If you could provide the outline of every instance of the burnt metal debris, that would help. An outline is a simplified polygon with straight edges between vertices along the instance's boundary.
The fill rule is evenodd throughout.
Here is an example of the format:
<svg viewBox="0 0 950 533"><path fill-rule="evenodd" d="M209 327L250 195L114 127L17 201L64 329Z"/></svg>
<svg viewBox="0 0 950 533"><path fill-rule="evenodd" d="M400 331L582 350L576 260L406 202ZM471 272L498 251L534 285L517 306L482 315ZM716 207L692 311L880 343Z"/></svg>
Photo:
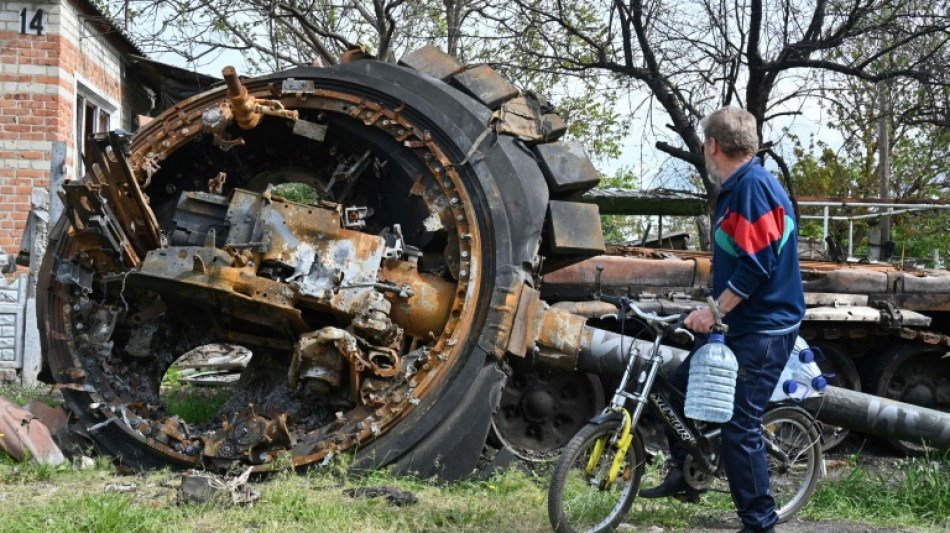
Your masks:
<svg viewBox="0 0 950 533"><path fill-rule="evenodd" d="M260 492L247 483L252 469L245 469L241 474L230 478L207 472L194 470L185 472L182 476L177 495L177 501L178 505L191 504L236 505L251 505L260 499Z"/></svg>
<svg viewBox="0 0 950 533"><path fill-rule="evenodd" d="M352 498L383 499L389 504L398 507L405 507L417 503L418 499L414 494L408 491L401 491L394 487L388 486L377 486L373 487L361 487L346 489L342 492Z"/></svg>
<svg viewBox="0 0 950 533"><path fill-rule="evenodd" d="M223 69L224 87L178 103L132 136L115 131L90 138L85 177L64 185L65 215L54 228L40 278L40 326L48 375L62 389L77 430L129 466L228 469L238 464L260 472L279 465L321 465L340 453L356 452L356 468L388 464L423 474L455 478L474 471L507 377L506 353L572 370L585 319L545 307L534 288L546 270L604 252L597 208L573 200L596 183L588 159L576 145L557 142L565 125L545 99L518 91L486 65L468 69L432 47L409 54L398 66L356 56L331 68L305 67L243 82L232 68ZM189 424L167 412L159 384L170 365L195 347L226 344L244 347L252 354L213 423ZM288 183L306 186L320 198L312 203L291 202L273 187Z"/></svg>
<svg viewBox="0 0 950 533"><path fill-rule="evenodd" d="M65 456L54 440L51 430L41 421L39 416L24 408L17 405L5 397L0 396L0 451L17 461L30 459L44 465L58 466L66 462ZM40 411L44 414L52 414L50 409Z"/></svg>

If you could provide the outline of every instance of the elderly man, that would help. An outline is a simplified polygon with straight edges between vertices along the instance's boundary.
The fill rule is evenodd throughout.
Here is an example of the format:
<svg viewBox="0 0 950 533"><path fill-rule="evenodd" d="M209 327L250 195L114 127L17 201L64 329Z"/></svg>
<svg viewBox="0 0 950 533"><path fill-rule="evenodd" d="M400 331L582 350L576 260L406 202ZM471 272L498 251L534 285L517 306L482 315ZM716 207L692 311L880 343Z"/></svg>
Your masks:
<svg viewBox="0 0 950 533"><path fill-rule="evenodd" d="M766 454L760 430L761 417L794 344L805 309L799 266L796 224L789 198L774 176L764 169L756 156L758 141L755 117L743 110L729 107L713 112L702 122L705 138L703 147L707 170L712 178L723 183L714 218L713 287L720 313L728 327L727 344L735 353L739 366L733 418L722 426L722 464L728 476L732 496L745 532L772 531L778 518L770 491ZM671 439L672 470L660 486L639 492L644 499L675 495L695 502L698 494L687 485L681 470L687 453ZM711 309L705 308L691 313L685 321L686 326L699 333L709 333L714 322ZM678 370L672 382L681 390L685 390L690 358Z"/></svg>

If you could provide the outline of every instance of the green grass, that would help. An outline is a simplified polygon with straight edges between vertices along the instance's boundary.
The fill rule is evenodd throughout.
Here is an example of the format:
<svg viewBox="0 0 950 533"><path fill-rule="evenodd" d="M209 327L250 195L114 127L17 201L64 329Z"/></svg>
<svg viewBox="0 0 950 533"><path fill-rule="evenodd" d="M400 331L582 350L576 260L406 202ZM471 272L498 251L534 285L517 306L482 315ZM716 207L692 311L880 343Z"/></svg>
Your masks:
<svg viewBox="0 0 950 533"><path fill-rule="evenodd" d="M218 411L231 394L231 388L200 387L181 382L182 369L173 364L166 372L162 382L162 399L169 414L178 416L188 424L207 422L215 418Z"/></svg>
<svg viewBox="0 0 950 533"><path fill-rule="evenodd" d="M22 406L33 400L39 401L55 407L63 404L60 394L51 394L51 386L47 385L41 385L34 387L25 387L13 382L0 381L0 396L3 396L15 403Z"/></svg>
<svg viewBox="0 0 950 533"><path fill-rule="evenodd" d="M162 398L169 414L176 415L187 423L201 423L213 420L221 406L225 403L231 393L231 389L223 388L205 388L185 386L179 386L163 391Z"/></svg>
<svg viewBox="0 0 950 533"><path fill-rule="evenodd" d="M443 484L377 473L362 477L347 476L324 469L305 473L281 472L252 483L262 496L254 506L238 507L188 504L176 505L176 496L181 475L167 471L132 477L115 477L105 468L77 473L69 469L56 471L52 479L26 478L21 475L0 478L0 532L73 531L208 532L212 531L323 532L393 532L516 531L541 532L550 530L544 512L544 488L521 473L507 472L488 480ZM347 487L390 485L415 494L419 501L408 507L394 507L382 499L353 498L342 493ZM107 485L133 481L140 487L133 493L104 492ZM0 477L13 466L1 465Z"/></svg>
<svg viewBox="0 0 950 533"><path fill-rule="evenodd" d="M320 200L320 196L317 190L309 184L296 182L278 184L272 188L272 193L294 202L306 204L315 204Z"/></svg>
<svg viewBox="0 0 950 533"><path fill-rule="evenodd" d="M836 516L862 522L895 527L912 525L921 527L950 528L950 456L943 455L895 460L893 466L885 470L871 469L859 466L841 479L820 484L808 507L803 510L803 516L818 519L828 516Z"/></svg>
<svg viewBox="0 0 950 533"><path fill-rule="evenodd" d="M708 522L711 517L721 517L727 520L736 515L729 493L714 490L703 494L701 504L688 504L667 498L654 500L640 499L635 500L631 511L625 519L625 523L633 525L638 530L646 530L654 526L661 527L671 531L676 531L691 527L695 528L696 524ZM664 464L664 458L662 454L648 464L641 483L642 488L655 486L662 481L664 473L659 471L658 466ZM726 485L717 481L716 490L727 490Z"/></svg>
<svg viewBox="0 0 950 533"><path fill-rule="evenodd" d="M937 457L895 459L883 468L873 467L862 457L856 456L838 479L822 479L810 501L797 516L803 519L816 522L845 521L899 530L950 530L950 455ZM735 515L730 494L712 492L704 494L701 505L684 504L670 499L635 501L633 510L625 521L639 530L657 526L678 531L722 518L726 519ZM660 482L660 477L654 467L649 467L642 486L652 486Z"/></svg>
<svg viewBox="0 0 950 533"><path fill-rule="evenodd" d="M345 461L307 472L282 471L251 482L262 497L254 506L180 505L176 503L180 472L160 471L137 476L117 476L104 458L92 470L81 471L0 460L0 532L64 531L203 532L221 531L314 532L550 532L546 511L547 480L515 470L503 472L485 481L473 480L445 484L379 472L358 476L347 474ZM903 459L885 475L860 465L839 480L823 480L816 495L799 516L810 521L844 520L875 527L888 527L900 530L945 530L950 512L950 498L945 487L950 486L950 464L944 459ZM655 526L674 533L732 519L734 513L728 493L707 493L701 505L689 505L670 500L637 500L626 520L634 531L648 531ZM385 485L413 493L419 501L407 507L394 507L381 498L353 498L343 493L348 488ZM139 488L131 493L105 492L108 485L135 482ZM652 485L659 479L652 467L644 485Z"/></svg>

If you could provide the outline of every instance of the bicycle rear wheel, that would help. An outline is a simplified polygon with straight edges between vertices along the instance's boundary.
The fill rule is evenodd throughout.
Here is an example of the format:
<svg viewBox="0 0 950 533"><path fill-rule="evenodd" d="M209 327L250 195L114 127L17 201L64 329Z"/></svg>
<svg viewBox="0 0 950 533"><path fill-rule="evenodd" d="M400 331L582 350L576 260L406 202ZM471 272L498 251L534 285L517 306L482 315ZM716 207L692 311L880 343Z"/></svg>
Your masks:
<svg viewBox="0 0 950 533"><path fill-rule="evenodd" d="M609 472L618 451L609 441L619 430L620 420L608 420L600 423L590 423L580 430L564 448L552 475L548 498L548 512L551 523L557 533L601 532L613 530L629 510L638 491L644 468L644 457L643 444L638 432L634 432L634 437L617 477L609 487L605 487ZM602 452L589 474L587 472L595 446L602 440L607 440Z"/></svg>
<svg viewBox="0 0 950 533"><path fill-rule="evenodd" d="M823 456L821 449L820 434L811 416L800 408L788 406L769 410L762 417L763 437L772 443L786 455L787 460L767 445L771 492L775 500L779 521L785 521L797 512L807 503L815 489L820 476Z"/></svg>

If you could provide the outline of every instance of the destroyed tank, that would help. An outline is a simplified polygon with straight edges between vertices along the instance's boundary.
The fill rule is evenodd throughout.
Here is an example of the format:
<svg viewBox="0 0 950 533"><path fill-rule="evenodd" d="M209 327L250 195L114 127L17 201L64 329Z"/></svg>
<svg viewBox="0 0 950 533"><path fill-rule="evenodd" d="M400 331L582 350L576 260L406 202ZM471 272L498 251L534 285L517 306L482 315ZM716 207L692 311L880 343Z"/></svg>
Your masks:
<svg viewBox="0 0 950 533"><path fill-rule="evenodd" d="M905 269L886 264L854 263L802 260L801 265L807 308L800 334L812 345L819 347L826 359L819 364L823 371L835 376L830 382L835 386L940 411L950 411L950 359L943 358L950 348L950 273L942 269ZM711 253L624 246L609 246L607 255L590 259L545 276L541 291L543 298L559 307L594 318L610 310L590 299L593 292L628 295L642 307L666 313L685 312L699 305L710 286ZM838 427L825 430L825 449L840 443L848 433L847 428ZM904 453L920 453L923 449L920 443L892 438L891 443Z"/></svg>
<svg viewBox="0 0 950 533"><path fill-rule="evenodd" d="M44 351L45 379L57 383L75 420L71 428L132 467L228 468L239 463L256 469L321 464L342 453L355 453L354 468L394 465L401 470L451 479L472 472L483 450L509 367L503 359L538 355L545 340L533 324L549 316L532 288L544 272L604 251L597 207L574 201L599 180L580 145L558 141L566 127L546 99L519 91L488 66L467 67L430 46L405 56L397 66L348 52L341 64L326 68L302 67L242 82L232 67L224 69L224 86L176 104L132 136L117 132L95 135L88 144L85 177L64 184L64 217L52 228L39 279L39 325ZM191 349L219 343L243 346L254 354L213 422L191 425L168 413L160 387L169 365ZM274 192L279 184L304 184L320 197L308 203L293 202ZM547 342L577 354L577 335ZM597 406L586 399L587 409L570 412L579 428Z"/></svg>

